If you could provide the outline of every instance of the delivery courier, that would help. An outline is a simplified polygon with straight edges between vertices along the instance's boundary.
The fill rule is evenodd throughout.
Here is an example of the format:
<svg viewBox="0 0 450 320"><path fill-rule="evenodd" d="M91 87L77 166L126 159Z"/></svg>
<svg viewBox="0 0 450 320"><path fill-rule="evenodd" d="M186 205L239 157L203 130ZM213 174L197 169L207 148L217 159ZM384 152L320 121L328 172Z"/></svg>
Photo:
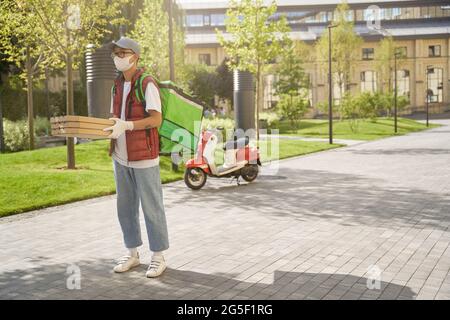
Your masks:
<svg viewBox="0 0 450 320"><path fill-rule="evenodd" d="M140 47L136 41L122 36L117 42L112 42L111 49L114 62L119 74L112 88L111 109L113 125L102 130L110 132L108 136L111 140L109 153L113 161L114 173L117 195L117 208L118 218L123 234L124 245L128 250L128 254L118 259L113 271L119 273L126 272L132 268L140 265L138 249L142 244L139 216L139 202L142 207L150 249L153 253L150 263L146 272L146 277L156 277L162 274L166 268L163 252L169 248L168 232L160 177L159 156L159 139L158 128L162 123L161 106L161 99L158 84L150 75L145 74L145 70L137 66L139 61ZM136 96L139 92L136 88L143 89L143 99Z"/></svg>

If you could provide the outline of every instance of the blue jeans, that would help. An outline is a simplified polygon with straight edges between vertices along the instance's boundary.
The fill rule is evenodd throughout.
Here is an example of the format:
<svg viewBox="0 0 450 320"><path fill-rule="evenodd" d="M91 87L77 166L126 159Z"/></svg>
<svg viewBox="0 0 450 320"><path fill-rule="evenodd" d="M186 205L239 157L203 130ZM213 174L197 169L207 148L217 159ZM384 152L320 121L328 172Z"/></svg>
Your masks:
<svg viewBox="0 0 450 320"><path fill-rule="evenodd" d="M150 250L154 252L165 250L169 248L167 225L164 208L159 166L141 169L128 167L122 165L113 160L114 175L116 183L118 219L123 233L124 243L127 248L135 248L142 245L139 217L139 202L140 200L144 215L148 238L150 246Z"/></svg>

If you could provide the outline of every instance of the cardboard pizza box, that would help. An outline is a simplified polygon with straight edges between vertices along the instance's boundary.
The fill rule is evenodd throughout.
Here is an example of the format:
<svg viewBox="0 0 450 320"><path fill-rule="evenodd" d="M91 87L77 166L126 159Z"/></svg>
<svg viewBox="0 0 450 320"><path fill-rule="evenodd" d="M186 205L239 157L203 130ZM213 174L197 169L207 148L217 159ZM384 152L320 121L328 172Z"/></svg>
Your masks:
<svg viewBox="0 0 450 320"><path fill-rule="evenodd" d="M81 122L70 121L68 122L56 122L51 124L51 128L53 129L66 128L76 128L91 129L95 129L102 130L105 128L112 126L113 125L96 124L98 123Z"/></svg>
<svg viewBox="0 0 450 320"><path fill-rule="evenodd" d="M57 136L73 137L95 139L107 139L107 136L113 132L111 131L103 131L103 129L109 127L113 126L115 122L107 119L90 117L70 115L54 117L50 118L52 133L52 135Z"/></svg>
<svg viewBox="0 0 450 320"><path fill-rule="evenodd" d="M106 139L110 135L112 131L106 131L95 129L73 128L60 128L58 129L52 129L52 135L56 136L75 137L81 138L98 139Z"/></svg>
<svg viewBox="0 0 450 320"><path fill-rule="evenodd" d="M50 120L51 123L57 123L74 122L93 123L98 124L102 124L106 126L110 126L114 125L114 121L112 120L105 119L101 118L90 117L71 115L65 115L67 116L52 117Z"/></svg>

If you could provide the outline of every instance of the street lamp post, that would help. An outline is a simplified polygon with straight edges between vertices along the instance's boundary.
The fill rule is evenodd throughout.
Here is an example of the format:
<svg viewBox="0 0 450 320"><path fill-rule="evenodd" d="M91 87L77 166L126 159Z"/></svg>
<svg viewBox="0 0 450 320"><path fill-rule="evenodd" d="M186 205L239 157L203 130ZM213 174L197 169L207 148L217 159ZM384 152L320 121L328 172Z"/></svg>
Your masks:
<svg viewBox="0 0 450 320"><path fill-rule="evenodd" d="M394 130L396 134L398 132L397 119L397 96L398 92L397 81L397 63L398 53L397 50L394 54Z"/></svg>
<svg viewBox="0 0 450 320"><path fill-rule="evenodd" d="M428 128L429 124L429 103L430 97L429 78L430 70L432 70L432 66L427 66L426 71L426 81L427 85L426 96L426 125Z"/></svg>
<svg viewBox="0 0 450 320"><path fill-rule="evenodd" d="M168 17L169 35L168 33L169 43L169 65L170 81L174 82L175 80L174 55L173 32L173 7L172 0L168 0L167 3ZM178 171L178 163L175 162L178 161L178 153L173 153L171 154L172 164L172 170L176 172Z"/></svg>
<svg viewBox="0 0 450 320"><path fill-rule="evenodd" d="M328 57L329 61L329 72L328 76L329 84L329 97L328 106L329 126L329 143L333 145L333 120L332 105L333 101L332 88L332 44L331 33L331 29L336 27L336 25L330 25L329 27L328 25L329 39Z"/></svg>

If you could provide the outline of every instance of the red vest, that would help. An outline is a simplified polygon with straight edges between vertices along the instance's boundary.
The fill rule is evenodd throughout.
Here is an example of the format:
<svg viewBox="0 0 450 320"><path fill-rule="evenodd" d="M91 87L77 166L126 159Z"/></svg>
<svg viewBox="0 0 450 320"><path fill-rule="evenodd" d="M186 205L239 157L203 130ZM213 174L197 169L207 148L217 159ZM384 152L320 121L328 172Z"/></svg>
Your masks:
<svg viewBox="0 0 450 320"><path fill-rule="evenodd" d="M148 159L154 159L158 157L159 153L159 137L157 128L149 128L151 129L126 131L125 130L128 161L136 161ZM145 112L143 103L138 102L135 92L135 85L140 75L145 71L142 69L138 69L132 78L130 92L127 97L126 102L125 119L128 121L133 121L140 120L149 116L147 112ZM124 78L122 74L114 81L113 100L113 111L114 117L121 118L121 113L123 90ZM158 87L155 81L149 76L143 80L143 86L144 94L148 83L151 81ZM109 153L110 157L114 151L115 139L111 139Z"/></svg>

